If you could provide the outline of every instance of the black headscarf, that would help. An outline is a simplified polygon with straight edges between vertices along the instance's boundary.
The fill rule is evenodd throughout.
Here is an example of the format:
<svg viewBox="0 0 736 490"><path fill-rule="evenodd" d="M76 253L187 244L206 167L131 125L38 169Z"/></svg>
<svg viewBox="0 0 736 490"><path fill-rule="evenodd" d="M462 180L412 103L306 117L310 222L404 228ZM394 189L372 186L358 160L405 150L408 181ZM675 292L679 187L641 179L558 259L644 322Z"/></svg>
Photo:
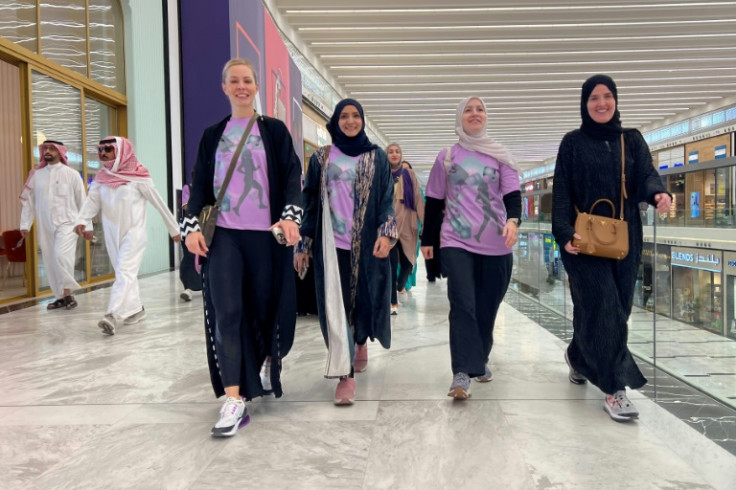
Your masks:
<svg viewBox="0 0 736 490"><path fill-rule="evenodd" d="M589 136L598 139L612 141L618 139L620 134L624 131L620 122L620 114L618 110L618 97L616 84L609 76L598 74L587 79L582 86L581 105L581 113L582 121L581 130ZM587 103L590 96L595 87L600 84L604 84L611 91L616 102L616 109L611 120L604 124L597 123L590 117L587 107Z"/></svg>
<svg viewBox="0 0 736 490"><path fill-rule="evenodd" d="M370 141L365 132L365 118L362 106L355 99L342 99L336 106L332 116L326 126L334 145L338 147L344 154L355 157L361 154L372 150L379 147ZM344 108L349 105L356 107L362 119L363 126L358 134L353 137L347 137L339 127L339 121L340 115Z"/></svg>

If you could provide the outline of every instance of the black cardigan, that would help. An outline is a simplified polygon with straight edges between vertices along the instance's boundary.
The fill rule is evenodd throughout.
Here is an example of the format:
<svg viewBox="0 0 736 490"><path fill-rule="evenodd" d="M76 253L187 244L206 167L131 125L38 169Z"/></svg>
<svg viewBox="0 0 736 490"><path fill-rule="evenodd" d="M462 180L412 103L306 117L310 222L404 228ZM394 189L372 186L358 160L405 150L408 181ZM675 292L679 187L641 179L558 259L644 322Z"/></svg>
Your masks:
<svg viewBox="0 0 736 490"><path fill-rule="evenodd" d="M290 133L282 121L270 117L259 115L257 123L265 150L268 166L269 190L271 217L271 222L275 223L282 219L291 219L300 224L302 215L301 202L301 165L295 152ZM186 216L190 222L195 221L204 206L214 204L216 200L213 184L215 165L215 156L220 139L231 116L226 118L205 130L200 142L188 206ZM196 225L190 232L199 229Z"/></svg>

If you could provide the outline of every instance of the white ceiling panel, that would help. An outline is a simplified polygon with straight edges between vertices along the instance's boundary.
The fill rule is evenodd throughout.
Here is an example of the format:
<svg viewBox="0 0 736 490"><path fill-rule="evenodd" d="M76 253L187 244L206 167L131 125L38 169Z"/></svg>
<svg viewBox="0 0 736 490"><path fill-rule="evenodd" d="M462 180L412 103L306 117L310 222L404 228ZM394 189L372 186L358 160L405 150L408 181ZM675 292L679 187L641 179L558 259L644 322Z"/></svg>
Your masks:
<svg viewBox="0 0 736 490"><path fill-rule="evenodd" d="M509 148L526 169L554 156L562 135L580 125L580 87L587 76L605 72L617 81L622 122L629 127L648 127L701 107L718 106L718 101L736 96L736 2L650 1L620 0L615 2L553 1L423 0L419 1L271 0L266 2L288 26L313 59L318 60L343 93L362 102L369 120L389 140L401 143L405 158L426 172L440 149L458 140L454 133L454 114L457 103L467 95L481 96L488 105L488 133Z"/></svg>

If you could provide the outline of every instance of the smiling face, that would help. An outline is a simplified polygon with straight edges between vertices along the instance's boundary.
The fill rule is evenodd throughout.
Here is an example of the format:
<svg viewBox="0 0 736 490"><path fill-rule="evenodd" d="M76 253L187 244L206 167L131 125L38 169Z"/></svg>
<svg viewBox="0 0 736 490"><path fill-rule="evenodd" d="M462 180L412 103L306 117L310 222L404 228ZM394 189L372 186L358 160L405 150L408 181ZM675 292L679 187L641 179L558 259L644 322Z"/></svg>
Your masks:
<svg viewBox="0 0 736 490"><path fill-rule="evenodd" d="M391 144L387 149L387 154L389 162L392 166L396 167L401 163L402 157L402 153L400 147L395 144Z"/></svg>
<svg viewBox="0 0 736 490"><path fill-rule="evenodd" d="M363 121L357 108L352 105L346 105L340 113L338 125L341 131L348 137L354 137L358 135L363 128Z"/></svg>
<svg viewBox="0 0 736 490"><path fill-rule="evenodd" d="M479 135L484 129L487 117L485 109L482 103L479 99L473 98L468 101L463 111L462 118L462 126L465 133L474 136Z"/></svg>
<svg viewBox="0 0 736 490"><path fill-rule="evenodd" d="M244 110L248 110L252 109L258 88L254 74L251 68L245 65L234 65L229 68L222 86L223 92L227 95L234 113Z"/></svg>
<svg viewBox="0 0 736 490"><path fill-rule="evenodd" d="M614 116L616 109L616 102L612 92L605 84L598 84L591 93L587 102L587 109L590 116L593 121L600 124L608 123Z"/></svg>

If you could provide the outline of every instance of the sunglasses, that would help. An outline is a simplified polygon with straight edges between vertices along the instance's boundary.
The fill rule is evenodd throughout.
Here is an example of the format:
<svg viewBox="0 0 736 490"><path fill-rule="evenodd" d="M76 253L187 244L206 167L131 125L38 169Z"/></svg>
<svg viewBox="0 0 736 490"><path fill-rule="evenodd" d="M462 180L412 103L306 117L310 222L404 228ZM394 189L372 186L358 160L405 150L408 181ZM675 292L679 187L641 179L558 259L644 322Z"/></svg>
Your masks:
<svg viewBox="0 0 736 490"><path fill-rule="evenodd" d="M109 153L114 151L115 147L111 145L99 145L97 149L98 153L98 154L105 153Z"/></svg>
<svg viewBox="0 0 736 490"><path fill-rule="evenodd" d="M44 153L49 150L57 150L57 149L55 145L42 145L41 148L41 152Z"/></svg>

